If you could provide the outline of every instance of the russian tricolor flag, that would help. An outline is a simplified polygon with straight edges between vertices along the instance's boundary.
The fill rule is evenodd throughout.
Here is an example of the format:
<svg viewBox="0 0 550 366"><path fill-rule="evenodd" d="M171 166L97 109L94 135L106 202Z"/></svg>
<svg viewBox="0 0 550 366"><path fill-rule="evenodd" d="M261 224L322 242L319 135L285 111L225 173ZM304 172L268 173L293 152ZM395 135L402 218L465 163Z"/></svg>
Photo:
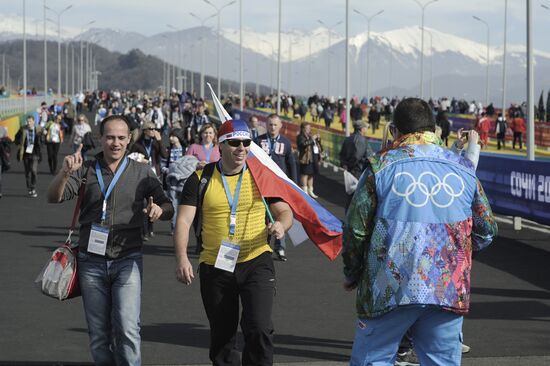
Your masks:
<svg viewBox="0 0 550 366"><path fill-rule="evenodd" d="M294 214L294 224L288 233L292 238L291 231L298 232L296 236L304 236L299 233L303 229L309 238L330 260L335 260L342 249L342 239L343 233L342 222L302 190L291 180L287 176L262 148L252 142L249 155L247 159L247 165L260 192L264 198L279 198L288 203ZM209 83L207 83L212 95L214 105L222 122L231 120L231 118L220 102ZM294 227L301 224L302 228Z"/></svg>
<svg viewBox="0 0 550 366"><path fill-rule="evenodd" d="M335 260L342 249L342 222L297 186L257 144L252 143L247 160L247 165L262 196L268 198L279 198L288 203L292 210L295 218L303 227L307 235L320 250L331 260Z"/></svg>

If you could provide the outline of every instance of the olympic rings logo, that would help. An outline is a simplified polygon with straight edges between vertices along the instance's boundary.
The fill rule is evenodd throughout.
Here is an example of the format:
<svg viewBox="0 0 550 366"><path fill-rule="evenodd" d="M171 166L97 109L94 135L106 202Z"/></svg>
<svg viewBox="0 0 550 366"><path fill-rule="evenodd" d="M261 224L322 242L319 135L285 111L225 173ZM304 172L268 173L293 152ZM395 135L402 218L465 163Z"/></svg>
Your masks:
<svg viewBox="0 0 550 366"><path fill-rule="evenodd" d="M434 173L426 171L420 174L417 179L411 174L407 172L400 172L395 175L392 186L392 192L401 197L405 197L407 203L414 207L420 208L425 206L430 200L436 206L440 208L446 208L452 205L455 199L459 197L464 193L465 187L463 179L455 173L447 173L442 180ZM405 176L409 178L410 182L403 193L399 191L395 181L401 176ZM418 203L412 201L411 196L417 189L426 197L422 202ZM452 177L456 178L461 186L460 192L455 192L455 189L448 183L448 179ZM447 203L438 202L436 198L442 189L449 198ZM428 188L428 184L423 182L423 177L432 177L436 183L430 188ZM442 200L440 196L438 200Z"/></svg>

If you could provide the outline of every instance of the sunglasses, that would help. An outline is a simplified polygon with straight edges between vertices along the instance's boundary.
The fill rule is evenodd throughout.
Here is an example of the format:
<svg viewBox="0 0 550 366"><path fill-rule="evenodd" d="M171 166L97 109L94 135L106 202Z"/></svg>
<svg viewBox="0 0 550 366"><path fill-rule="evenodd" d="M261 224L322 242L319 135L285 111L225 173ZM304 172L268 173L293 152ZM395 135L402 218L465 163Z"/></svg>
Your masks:
<svg viewBox="0 0 550 366"><path fill-rule="evenodd" d="M227 142L227 144L232 147L238 147L242 144L244 147L249 147L251 144L252 140L249 139L245 140L233 139L229 139L225 141Z"/></svg>

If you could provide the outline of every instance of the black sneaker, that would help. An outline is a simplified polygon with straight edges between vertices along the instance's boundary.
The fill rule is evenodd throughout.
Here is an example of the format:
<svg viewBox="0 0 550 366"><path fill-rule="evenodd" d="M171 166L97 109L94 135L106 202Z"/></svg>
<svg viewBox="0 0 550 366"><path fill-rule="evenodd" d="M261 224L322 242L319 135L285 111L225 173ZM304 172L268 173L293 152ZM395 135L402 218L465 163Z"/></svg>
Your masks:
<svg viewBox="0 0 550 366"><path fill-rule="evenodd" d="M413 348L403 352L398 352L395 364L393 365L398 366L418 366L421 364L420 363Z"/></svg>

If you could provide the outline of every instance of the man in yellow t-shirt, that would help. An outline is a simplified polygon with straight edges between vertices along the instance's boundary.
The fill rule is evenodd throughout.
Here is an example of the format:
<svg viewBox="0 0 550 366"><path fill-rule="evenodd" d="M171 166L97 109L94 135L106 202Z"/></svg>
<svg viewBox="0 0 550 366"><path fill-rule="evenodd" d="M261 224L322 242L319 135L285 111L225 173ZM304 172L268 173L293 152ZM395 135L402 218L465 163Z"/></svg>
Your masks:
<svg viewBox="0 0 550 366"><path fill-rule="evenodd" d="M271 317L275 283L275 275L268 234L280 239L292 224L292 212L288 204L281 200L269 202L269 208L274 216L274 221L266 225L266 210L259 191L246 165L251 139L250 132L245 122L228 120L221 126L218 136L221 158L215 168L204 193L204 199L200 205L199 188L201 172L193 175L187 180L181 195L174 238L176 253L176 278L188 286L194 278L192 266L187 255L189 231L199 206L202 212L202 246L199 269L202 301L211 327L210 348L210 358L214 365L240 365L239 355L235 346L237 329L239 322L239 299L243 306L241 324L245 340L242 364L273 365L273 327Z"/></svg>

